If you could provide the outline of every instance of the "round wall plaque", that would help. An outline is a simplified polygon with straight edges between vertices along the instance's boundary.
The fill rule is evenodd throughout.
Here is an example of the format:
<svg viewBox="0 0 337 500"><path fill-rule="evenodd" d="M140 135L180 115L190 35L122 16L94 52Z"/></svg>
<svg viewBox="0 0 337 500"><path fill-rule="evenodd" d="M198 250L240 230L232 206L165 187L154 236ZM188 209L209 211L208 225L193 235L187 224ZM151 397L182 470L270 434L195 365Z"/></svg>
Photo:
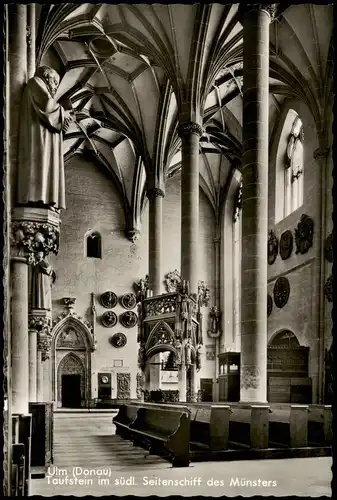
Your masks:
<svg viewBox="0 0 337 500"><path fill-rule="evenodd" d="M118 348L123 347L125 346L127 342L127 338L125 334L123 333L116 333L110 338L110 342L114 347Z"/></svg>
<svg viewBox="0 0 337 500"><path fill-rule="evenodd" d="M121 301L122 306L126 309L132 309L136 307L137 301L136 297L134 293L127 293L122 296Z"/></svg>
<svg viewBox="0 0 337 500"><path fill-rule="evenodd" d="M115 293L111 291L106 291L108 292L103 293L100 298L100 301L103 307L110 309L115 307L117 303L117 297Z"/></svg>
<svg viewBox="0 0 337 500"><path fill-rule="evenodd" d="M324 292L326 297L329 302L332 302L332 292L333 292L332 288L333 282L332 275L330 275L326 281L324 285Z"/></svg>
<svg viewBox="0 0 337 500"><path fill-rule="evenodd" d="M273 230L269 230L268 243L268 264L272 265L275 261L278 253L278 239Z"/></svg>
<svg viewBox="0 0 337 500"><path fill-rule="evenodd" d="M272 298L270 294L268 294L267 297L267 317L269 317L272 311L273 306L273 302Z"/></svg>
<svg viewBox="0 0 337 500"><path fill-rule="evenodd" d="M108 311L102 315L101 321L104 327L111 327L115 326L117 322L117 318L116 314L112 311Z"/></svg>
<svg viewBox="0 0 337 500"><path fill-rule="evenodd" d="M101 382L105 384L106 384L110 381L109 380L107 376L102 376L101 378Z"/></svg>
<svg viewBox="0 0 337 500"><path fill-rule="evenodd" d="M332 233L330 233L326 239L325 244L325 256L328 261L332 263L333 261L333 242Z"/></svg>
<svg viewBox="0 0 337 500"><path fill-rule="evenodd" d="M288 230L283 233L282 234L280 240L280 255L283 261L289 258L292 252L293 248L293 236L291 231L289 230Z"/></svg>
<svg viewBox="0 0 337 500"><path fill-rule="evenodd" d="M279 308L283 308L287 303L289 298L290 292L290 285L288 279L285 277L281 277L276 280L273 291L275 305Z"/></svg>
<svg viewBox="0 0 337 500"><path fill-rule="evenodd" d="M137 325L137 315L132 311L126 311L128 312L124 312L120 317L120 321L123 326L127 328L131 328Z"/></svg>
<svg viewBox="0 0 337 500"><path fill-rule="evenodd" d="M296 254L300 253L302 254L306 253L313 244L313 240L314 222L312 218L304 214L301 217L300 221L295 229L295 241L297 249L296 250Z"/></svg>

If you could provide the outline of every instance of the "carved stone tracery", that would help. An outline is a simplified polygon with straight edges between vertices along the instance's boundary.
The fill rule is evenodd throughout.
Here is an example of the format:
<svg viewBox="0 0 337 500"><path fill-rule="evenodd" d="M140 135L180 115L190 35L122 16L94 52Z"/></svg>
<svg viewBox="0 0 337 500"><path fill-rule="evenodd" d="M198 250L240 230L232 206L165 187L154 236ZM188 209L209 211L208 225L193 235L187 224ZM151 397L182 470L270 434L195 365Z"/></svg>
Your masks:
<svg viewBox="0 0 337 500"><path fill-rule="evenodd" d="M117 399L130 399L131 374L129 373L117 373Z"/></svg>

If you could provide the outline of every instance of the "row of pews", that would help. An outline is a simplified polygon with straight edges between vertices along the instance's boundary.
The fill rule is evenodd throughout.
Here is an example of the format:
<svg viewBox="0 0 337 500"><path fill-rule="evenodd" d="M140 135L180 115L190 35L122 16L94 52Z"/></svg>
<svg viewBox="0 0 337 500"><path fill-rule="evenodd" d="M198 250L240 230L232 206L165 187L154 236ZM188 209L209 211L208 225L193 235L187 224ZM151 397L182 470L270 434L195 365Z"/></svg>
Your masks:
<svg viewBox="0 0 337 500"><path fill-rule="evenodd" d="M220 456L224 459L230 459L229 452L235 460L238 456L235 452L245 450L247 459L252 451L281 451L283 457L294 456L286 451L306 449L324 449L329 454L332 437L332 417L331 406L319 405L284 405L278 406L234 404L226 405L211 405L187 403L184 405L176 404L131 403L121 405L118 414L113 419L116 429L116 434L148 450L150 454L160 455L172 461L174 467L188 466L191 460L203 458L207 460ZM265 453L257 456L271 458Z"/></svg>

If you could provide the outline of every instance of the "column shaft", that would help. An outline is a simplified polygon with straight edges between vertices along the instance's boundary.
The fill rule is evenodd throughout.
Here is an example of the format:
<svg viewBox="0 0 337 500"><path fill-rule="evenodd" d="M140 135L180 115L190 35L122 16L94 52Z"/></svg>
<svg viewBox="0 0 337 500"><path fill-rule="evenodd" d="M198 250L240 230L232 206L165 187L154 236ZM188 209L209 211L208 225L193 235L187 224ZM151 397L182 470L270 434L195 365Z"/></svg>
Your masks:
<svg viewBox="0 0 337 500"><path fill-rule="evenodd" d="M42 353L40 349L38 352L37 350L37 398L37 402L44 402L43 389L44 383L43 370ZM56 396L56 402L57 400L57 394Z"/></svg>
<svg viewBox="0 0 337 500"><path fill-rule="evenodd" d="M12 259L11 280L12 295L11 306L11 333L12 331L11 344L12 374L12 413L27 414L29 409L29 363L28 354L29 350L28 333L28 266L25 259L16 258Z"/></svg>
<svg viewBox="0 0 337 500"><path fill-rule="evenodd" d="M162 293L162 284L163 280L162 271L162 202L164 193L158 189L154 189L148 191L149 205L149 287L153 292L154 295L158 295Z"/></svg>
<svg viewBox="0 0 337 500"><path fill-rule="evenodd" d="M241 324L241 401L252 402L265 402L267 394L267 251L268 215L268 127L269 79L269 30L270 16L262 7L247 11L244 18L243 51L243 156L242 179L242 261Z"/></svg>
<svg viewBox="0 0 337 500"><path fill-rule="evenodd" d="M196 124L181 125L182 149L181 200L181 278L190 282L190 293L197 293L198 287L198 249L199 227L199 138L201 134L201 127Z"/></svg>
<svg viewBox="0 0 337 500"><path fill-rule="evenodd" d="M27 4L27 38L28 36L27 45L27 73L28 79L34 76L36 63L35 55L36 45L35 41L36 39L36 12L34 3Z"/></svg>
<svg viewBox="0 0 337 500"><path fill-rule="evenodd" d="M179 401L181 401L185 402L186 400L187 381L186 380L186 366L184 362L183 361L179 370L178 379L179 386L178 384L179 390Z"/></svg>
<svg viewBox="0 0 337 500"><path fill-rule="evenodd" d="M30 330L29 333L29 402L36 402L36 395L37 373L37 330Z"/></svg>
<svg viewBox="0 0 337 500"><path fill-rule="evenodd" d="M9 151L10 166L11 200L6 201L10 206L14 206L16 183L16 164L18 153L18 141L20 114L21 98L24 85L27 79L27 43L26 39L27 35L27 6L23 4L13 4L8 5L9 23L9 41L8 48L9 70L10 113L9 118L9 143L8 147Z"/></svg>

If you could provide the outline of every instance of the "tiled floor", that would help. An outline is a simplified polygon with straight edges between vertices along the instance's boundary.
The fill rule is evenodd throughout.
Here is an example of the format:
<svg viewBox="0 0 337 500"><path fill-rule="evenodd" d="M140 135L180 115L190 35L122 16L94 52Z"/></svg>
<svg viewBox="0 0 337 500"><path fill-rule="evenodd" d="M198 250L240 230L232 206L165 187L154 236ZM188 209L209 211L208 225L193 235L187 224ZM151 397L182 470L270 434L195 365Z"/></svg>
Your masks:
<svg viewBox="0 0 337 500"><path fill-rule="evenodd" d="M192 496L235 496L240 495L247 497L255 495L264 496L287 496L294 495L308 497L331 496L330 482L332 478L331 469L332 461L331 457L229 462L205 462L193 463L187 468L172 468L171 464L159 457L149 455L142 449L133 447L131 443L113 435L112 415L107 414L88 417L67 416L55 416L55 448L54 465L50 467L48 478L32 480L31 495L53 496L57 495L94 496L115 495L119 496L130 495L145 497L150 495L165 496L173 495Z"/></svg>

